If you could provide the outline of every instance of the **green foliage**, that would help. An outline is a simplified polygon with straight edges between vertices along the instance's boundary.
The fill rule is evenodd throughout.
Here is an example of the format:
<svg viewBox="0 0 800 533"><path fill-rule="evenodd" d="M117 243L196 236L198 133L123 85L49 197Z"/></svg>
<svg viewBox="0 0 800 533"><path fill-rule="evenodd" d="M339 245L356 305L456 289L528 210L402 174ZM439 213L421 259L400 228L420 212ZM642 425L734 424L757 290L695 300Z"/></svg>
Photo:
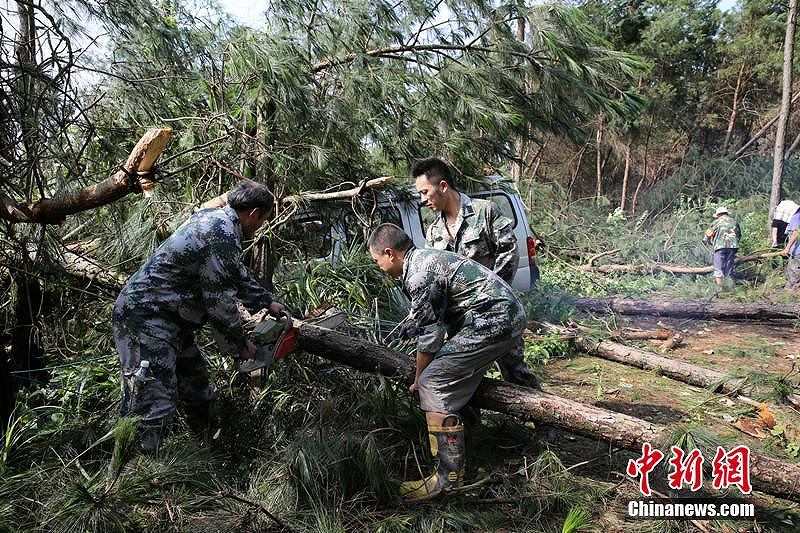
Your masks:
<svg viewBox="0 0 800 533"><path fill-rule="evenodd" d="M281 299L289 308L304 314L324 303L336 306L358 316L373 306L373 299L387 301L393 285L389 277L382 272L366 252L361 242L356 242L349 245L337 259L335 264L328 262L297 262L276 276L276 286L281 289Z"/></svg>
<svg viewBox="0 0 800 533"><path fill-rule="evenodd" d="M526 341L525 354L525 360L530 366L545 365L552 359L566 358L570 353L570 344L559 337L559 333L551 333L542 338L531 341L531 340Z"/></svg>
<svg viewBox="0 0 800 533"><path fill-rule="evenodd" d="M686 157L682 166L671 176L655 185L643 199L640 205L652 213L657 213L679 207L681 199L685 197L696 199L713 198L755 199L763 195L769 196L772 165L771 158L752 158L745 164L721 158L710 158L691 151ZM796 190L800 184L797 170L797 161L789 160L785 169L784 188L787 192Z"/></svg>
<svg viewBox="0 0 800 533"><path fill-rule="evenodd" d="M566 517L562 529L562 533L576 533L587 528L589 525L589 513L585 510L579 507L572 507Z"/></svg>

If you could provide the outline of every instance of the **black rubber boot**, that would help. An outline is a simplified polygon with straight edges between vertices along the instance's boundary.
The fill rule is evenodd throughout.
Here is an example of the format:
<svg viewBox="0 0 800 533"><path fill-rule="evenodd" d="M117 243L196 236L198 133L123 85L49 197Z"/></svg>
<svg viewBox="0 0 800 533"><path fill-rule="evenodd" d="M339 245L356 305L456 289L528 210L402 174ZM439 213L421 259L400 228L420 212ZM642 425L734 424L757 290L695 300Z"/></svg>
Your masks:
<svg viewBox="0 0 800 533"><path fill-rule="evenodd" d="M201 440L207 440L210 436L213 424L213 401L201 401L199 402L188 402L183 405L183 410L185 414L185 420L190 430L195 437Z"/></svg>
<svg viewBox="0 0 800 533"><path fill-rule="evenodd" d="M407 500L426 500L434 498L463 485L466 449L464 426L459 417L455 415L449 415L445 420L445 424L451 421L451 425L435 426L429 425L428 428L431 453L437 463L434 472L425 479L401 483L400 495Z"/></svg>
<svg viewBox="0 0 800 533"><path fill-rule="evenodd" d="M148 455L153 455L157 454L166 432L166 421L162 420L149 420L140 422L138 430L139 436L139 440L142 451Z"/></svg>

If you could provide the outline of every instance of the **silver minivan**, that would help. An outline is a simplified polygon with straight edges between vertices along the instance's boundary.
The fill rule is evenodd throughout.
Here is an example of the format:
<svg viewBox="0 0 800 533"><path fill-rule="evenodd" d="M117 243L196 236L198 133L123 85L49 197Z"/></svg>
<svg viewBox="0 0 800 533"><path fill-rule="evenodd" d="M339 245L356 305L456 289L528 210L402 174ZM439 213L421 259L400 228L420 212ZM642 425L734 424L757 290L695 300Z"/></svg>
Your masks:
<svg viewBox="0 0 800 533"><path fill-rule="evenodd" d="M515 290L528 292L540 277L536 259L536 242L529 225L520 195L514 190L497 186L467 194L473 198L478 198L492 201L503 215L512 221L516 238L519 257L518 267L512 285ZM419 201L409 201L393 202L389 197L382 201L382 222L392 222L402 227L412 238L416 247L425 248L425 230L434 220L436 213L425 207L421 207ZM493 176L490 183L494 184L501 180L499 176ZM394 206L395 211L394 216L389 216L389 206ZM415 197L417 191L411 186L410 190Z"/></svg>
<svg viewBox="0 0 800 533"><path fill-rule="evenodd" d="M307 211L296 216L285 230L286 238L302 250L307 261L336 260L355 236L365 231L365 221L354 214L349 205L345 204L333 210L333 215ZM536 241L529 225L521 198L514 189L501 185L499 175L487 178L490 187L467 194L474 198L486 199L495 203L500 212L513 222L519 257L518 268L512 284L516 291L528 292L540 277L536 259ZM435 213L420 205L417 192L413 186L382 190L376 193L370 222L372 226L385 222L391 222L403 228L412 238L416 247L425 248L425 230L434 219Z"/></svg>

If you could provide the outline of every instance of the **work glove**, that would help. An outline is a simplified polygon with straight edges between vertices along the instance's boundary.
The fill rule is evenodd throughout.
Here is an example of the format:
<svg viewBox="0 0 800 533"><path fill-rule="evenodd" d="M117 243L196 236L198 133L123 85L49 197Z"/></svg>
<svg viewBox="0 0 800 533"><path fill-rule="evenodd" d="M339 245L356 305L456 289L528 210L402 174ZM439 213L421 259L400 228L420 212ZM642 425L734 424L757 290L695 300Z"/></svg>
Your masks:
<svg viewBox="0 0 800 533"><path fill-rule="evenodd" d="M403 340L408 340L417 338L419 334L419 329L416 324L412 322L407 323L402 325L399 334L399 338Z"/></svg>

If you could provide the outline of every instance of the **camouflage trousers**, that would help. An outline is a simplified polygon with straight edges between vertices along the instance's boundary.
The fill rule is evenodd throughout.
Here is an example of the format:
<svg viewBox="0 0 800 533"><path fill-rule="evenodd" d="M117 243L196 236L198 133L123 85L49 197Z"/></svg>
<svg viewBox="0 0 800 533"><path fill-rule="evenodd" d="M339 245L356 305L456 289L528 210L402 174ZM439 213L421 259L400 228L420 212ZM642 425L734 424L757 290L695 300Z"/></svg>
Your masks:
<svg viewBox="0 0 800 533"><path fill-rule="evenodd" d="M790 258L787 263L786 282L786 289L794 289L800 287L800 258Z"/></svg>
<svg viewBox="0 0 800 533"><path fill-rule="evenodd" d="M209 380L207 365L194 342L193 332L182 332L175 324L154 316L142 321L128 316L115 305L113 321L114 338L121 364L121 397L120 412L121 416L132 415L140 418L141 444L146 451L155 451L180 402L188 406L209 405L214 396ZM142 378L137 376L142 361L148 361L147 377ZM144 326L134 329L131 325Z"/></svg>
<svg viewBox="0 0 800 533"><path fill-rule="evenodd" d="M512 349L496 360L502 376L505 381L516 384L529 387L538 388L538 380L533 372L524 360L525 343L523 337L519 339Z"/></svg>
<svg viewBox="0 0 800 533"><path fill-rule="evenodd" d="M430 412L454 414L460 412L467 404L473 396L484 376L485 372L498 357L512 349L518 342L518 338L510 337L475 350L460 352L438 352L430 363L420 374L418 380L418 390L421 409L426 412Z"/></svg>

